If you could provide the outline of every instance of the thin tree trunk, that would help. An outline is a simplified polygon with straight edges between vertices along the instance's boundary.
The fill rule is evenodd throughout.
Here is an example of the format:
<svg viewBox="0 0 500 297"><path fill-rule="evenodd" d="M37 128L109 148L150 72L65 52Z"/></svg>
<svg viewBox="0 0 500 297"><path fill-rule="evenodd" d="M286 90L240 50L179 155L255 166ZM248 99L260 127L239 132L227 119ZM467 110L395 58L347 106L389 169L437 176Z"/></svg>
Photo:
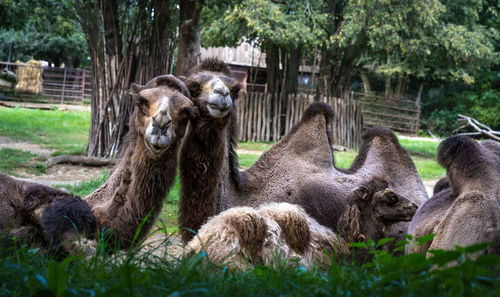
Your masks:
<svg viewBox="0 0 500 297"><path fill-rule="evenodd" d="M178 41L178 49L176 69L176 75L179 76L188 74L189 70L201 62L201 53L200 36L199 25L201 16L201 12L204 2L204 1L181 0L179 5L180 9L180 17Z"/></svg>

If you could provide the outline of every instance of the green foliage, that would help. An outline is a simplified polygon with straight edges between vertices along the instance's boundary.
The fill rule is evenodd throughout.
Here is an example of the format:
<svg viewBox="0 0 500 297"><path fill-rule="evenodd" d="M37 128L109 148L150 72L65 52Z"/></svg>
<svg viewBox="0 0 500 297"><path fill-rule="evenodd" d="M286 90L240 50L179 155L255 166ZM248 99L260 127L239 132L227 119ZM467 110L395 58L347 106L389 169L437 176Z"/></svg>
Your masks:
<svg viewBox="0 0 500 297"><path fill-rule="evenodd" d="M66 8L60 1L48 0L23 0L19 1L5 0L0 4L0 19L6 20L0 24L0 61L6 61L8 57L10 44L12 43L12 56L11 61L19 60L25 62L30 59L39 59L48 61L57 65L65 61L65 57L72 57L73 62L79 61L86 66L89 66L86 40L78 25L72 18L68 16Z"/></svg>
<svg viewBox="0 0 500 297"><path fill-rule="evenodd" d="M428 96L424 98L424 104L422 110L422 128L428 129L433 133L443 136L447 136L451 135L453 130L459 127L458 114L463 114L475 118L482 123L489 126L495 130L500 130L500 119L499 115L500 105L500 71L493 68L483 70L477 73L478 82L472 85L468 85L463 83L454 83L431 90Z"/></svg>
<svg viewBox="0 0 500 297"><path fill-rule="evenodd" d="M304 45L310 49L321 44L321 40L325 38L324 30L320 27L326 23L327 15L323 12L325 3L316 0L277 2L261 0L245 0L228 7L224 10L206 6L204 10L204 17L201 31L203 46L235 46L244 40L251 43L261 45L271 44L289 48L297 48Z"/></svg>
<svg viewBox="0 0 500 297"><path fill-rule="evenodd" d="M60 296L189 296L193 295L212 296L414 296L497 296L500 292L500 256L482 255L474 259L470 256L483 248L484 244L448 251L434 251L429 258L419 253L398 257L376 248L387 243L390 239L384 239L376 243L372 242L359 248L368 250L372 255L372 260L362 265L349 261L333 261L329 267L318 267L308 270L280 259L276 269L258 264L245 271L232 270L225 266L208 262L203 252L192 257L169 261L166 255L153 256L151 249L143 248L141 252L134 250L125 254L115 251L113 257L103 253L106 249L104 241L99 243L101 254L87 259L82 257L70 257L58 262L27 245L15 248L0 247L0 296L37 296L41 295ZM170 241L166 237L164 245Z"/></svg>

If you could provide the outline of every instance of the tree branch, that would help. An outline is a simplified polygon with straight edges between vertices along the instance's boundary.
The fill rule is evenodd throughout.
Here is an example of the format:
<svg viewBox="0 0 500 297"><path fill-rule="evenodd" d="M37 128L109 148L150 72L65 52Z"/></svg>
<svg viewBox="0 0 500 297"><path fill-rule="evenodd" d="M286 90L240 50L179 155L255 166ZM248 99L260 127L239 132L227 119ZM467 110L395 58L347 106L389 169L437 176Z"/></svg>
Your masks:
<svg viewBox="0 0 500 297"><path fill-rule="evenodd" d="M458 121L466 122L466 124L465 124L453 131L454 133L467 127L470 126L476 130L478 132L469 132L457 134L460 135L481 135L486 136L493 139L497 141L500 141L500 137L496 136L500 134L500 132L498 131L493 130L489 127L481 123L475 119L461 114L457 114L459 118Z"/></svg>

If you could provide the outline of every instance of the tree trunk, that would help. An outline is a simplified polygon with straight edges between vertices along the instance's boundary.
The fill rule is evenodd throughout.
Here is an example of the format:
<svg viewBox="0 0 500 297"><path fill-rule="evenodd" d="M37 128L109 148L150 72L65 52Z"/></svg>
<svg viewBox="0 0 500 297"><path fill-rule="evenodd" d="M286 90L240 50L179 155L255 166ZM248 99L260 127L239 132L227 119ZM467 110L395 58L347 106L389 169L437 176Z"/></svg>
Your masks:
<svg viewBox="0 0 500 297"><path fill-rule="evenodd" d="M155 76L165 73L171 65L172 57L171 51L173 41L169 42L168 37L172 38L174 30L169 15L170 2L157 0L149 2L139 1L138 7L131 7L129 1L111 0L76 0L74 14L81 25L85 34L92 63L91 68L92 77L91 124L86 155L90 157L113 157L118 154L123 137L128 130L128 118L133 106L128 93L128 89L131 82L144 83Z"/></svg>
<svg viewBox="0 0 500 297"><path fill-rule="evenodd" d="M179 5L180 9L178 44L178 49L176 69L176 76L187 75L190 69L201 62L201 53L200 36L199 25L201 16L201 12L204 1L181 0Z"/></svg>
<svg viewBox="0 0 500 297"><path fill-rule="evenodd" d="M366 73L362 72L360 74L362 81L365 95L366 94L370 94L372 92L371 90L371 86L370 81Z"/></svg>
<svg viewBox="0 0 500 297"><path fill-rule="evenodd" d="M286 94L293 94L297 93L298 83L298 78L300 62L301 54L301 50L297 48L298 49L290 49L290 50L287 56L287 69L285 83L286 90Z"/></svg>
<svg viewBox="0 0 500 297"><path fill-rule="evenodd" d="M266 55L266 60L265 58L266 66L267 92L272 93L279 92L281 87L282 75L279 66L280 61L279 56L279 49L277 45L271 44L266 44L264 47Z"/></svg>

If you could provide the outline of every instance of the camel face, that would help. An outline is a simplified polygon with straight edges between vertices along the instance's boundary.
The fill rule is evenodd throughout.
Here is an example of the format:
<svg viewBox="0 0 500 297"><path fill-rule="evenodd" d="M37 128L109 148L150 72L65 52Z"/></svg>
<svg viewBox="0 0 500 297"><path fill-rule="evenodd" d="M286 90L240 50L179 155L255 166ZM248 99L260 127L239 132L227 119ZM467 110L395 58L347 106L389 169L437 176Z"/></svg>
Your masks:
<svg viewBox="0 0 500 297"><path fill-rule="evenodd" d="M390 189L387 188L383 190L376 192L373 197L375 205L374 208L374 212L378 218L384 221L389 222L410 221L416 212L417 210L417 205L406 198L402 196L397 194Z"/></svg>
<svg viewBox="0 0 500 297"><path fill-rule="evenodd" d="M229 114L238 95L240 88L240 84L235 80L222 73L203 71L190 76L187 80L187 85L193 97L193 100L199 109L201 114L216 119L225 117Z"/></svg>
<svg viewBox="0 0 500 297"><path fill-rule="evenodd" d="M144 144L150 154L154 157L159 157L169 148L172 143L183 137L189 116L193 113L193 103L186 97L190 95L182 82L170 75L166 75L154 79L144 86L133 85L131 91L137 106L136 129L139 135L143 136L144 140Z"/></svg>

